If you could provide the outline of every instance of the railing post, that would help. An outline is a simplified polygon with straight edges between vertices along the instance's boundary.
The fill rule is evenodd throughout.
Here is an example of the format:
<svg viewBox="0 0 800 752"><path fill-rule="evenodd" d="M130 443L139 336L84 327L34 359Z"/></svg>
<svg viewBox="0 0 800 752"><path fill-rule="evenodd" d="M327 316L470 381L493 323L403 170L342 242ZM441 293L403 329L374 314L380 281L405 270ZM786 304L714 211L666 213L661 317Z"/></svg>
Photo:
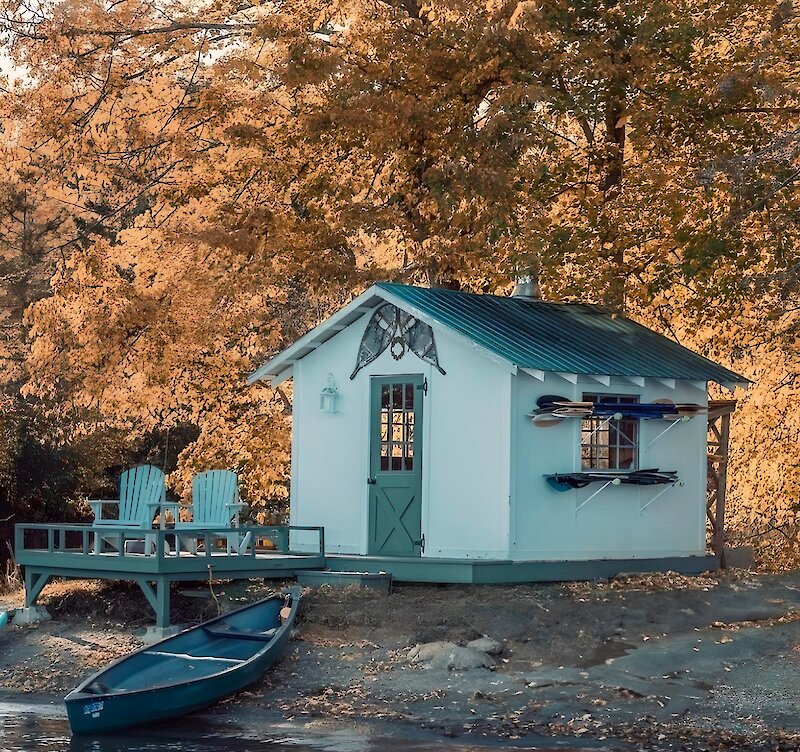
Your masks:
<svg viewBox="0 0 800 752"><path fill-rule="evenodd" d="M25 526L20 524L16 524L15 527L14 543L15 551L15 556L17 556L19 552L24 550L24 540Z"/></svg>
<svg viewBox="0 0 800 752"><path fill-rule="evenodd" d="M320 555L325 556L325 539L324 526L318 528L319 532L320 548Z"/></svg>
<svg viewBox="0 0 800 752"><path fill-rule="evenodd" d="M48 527L47 532L47 539L48 553L52 553L54 548L54 530L52 527Z"/></svg>

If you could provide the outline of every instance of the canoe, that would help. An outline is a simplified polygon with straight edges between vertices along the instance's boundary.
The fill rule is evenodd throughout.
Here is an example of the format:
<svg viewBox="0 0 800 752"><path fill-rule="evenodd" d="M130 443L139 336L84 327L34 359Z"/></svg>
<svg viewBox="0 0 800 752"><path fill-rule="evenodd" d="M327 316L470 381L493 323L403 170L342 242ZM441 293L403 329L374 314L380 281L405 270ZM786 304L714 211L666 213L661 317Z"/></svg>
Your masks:
<svg viewBox="0 0 800 752"><path fill-rule="evenodd" d="M283 655L286 650L300 599L300 588L294 588L283 593L233 611L134 652L112 663L83 682L66 696L65 701L70 725L74 735L104 733L176 717L205 707L258 681L269 667Z"/></svg>

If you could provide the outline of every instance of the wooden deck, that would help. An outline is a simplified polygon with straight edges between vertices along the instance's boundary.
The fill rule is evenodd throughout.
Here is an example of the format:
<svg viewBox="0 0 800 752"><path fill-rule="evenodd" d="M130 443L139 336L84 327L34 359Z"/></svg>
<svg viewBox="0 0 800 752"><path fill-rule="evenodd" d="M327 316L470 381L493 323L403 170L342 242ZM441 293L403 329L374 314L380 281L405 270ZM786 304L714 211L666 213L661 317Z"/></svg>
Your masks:
<svg viewBox="0 0 800 752"><path fill-rule="evenodd" d="M156 614L156 626L169 626L169 592L171 582L216 579L291 578L300 570L325 568L324 531L318 527L265 527L215 528L186 531L164 529L142 530L109 526L50 524L22 524L15 529L15 557L25 572L26 606L33 606L45 585L53 577L134 581L139 585ZM304 551L295 550L300 542Z"/></svg>

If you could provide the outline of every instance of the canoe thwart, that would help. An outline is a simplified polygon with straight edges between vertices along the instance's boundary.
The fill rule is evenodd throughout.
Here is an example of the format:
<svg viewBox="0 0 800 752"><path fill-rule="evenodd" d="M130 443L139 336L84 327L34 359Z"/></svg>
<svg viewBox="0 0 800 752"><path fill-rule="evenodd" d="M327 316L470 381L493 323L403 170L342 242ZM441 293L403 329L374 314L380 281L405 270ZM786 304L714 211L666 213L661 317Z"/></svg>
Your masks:
<svg viewBox="0 0 800 752"><path fill-rule="evenodd" d="M268 641L272 639L278 631L277 627L263 632L247 631L239 631L232 629L209 627L203 627L204 632L215 637L229 638L250 640L263 641Z"/></svg>

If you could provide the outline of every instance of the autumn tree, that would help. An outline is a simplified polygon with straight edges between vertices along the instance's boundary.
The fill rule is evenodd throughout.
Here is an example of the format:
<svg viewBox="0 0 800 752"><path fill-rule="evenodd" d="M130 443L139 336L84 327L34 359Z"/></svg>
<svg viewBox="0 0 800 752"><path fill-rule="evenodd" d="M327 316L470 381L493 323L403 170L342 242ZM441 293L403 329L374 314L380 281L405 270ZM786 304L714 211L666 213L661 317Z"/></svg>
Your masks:
<svg viewBox="0 0 800 752"><path fill-rule="evenodd" d="M217 3L204 5L130 0L109 6L86 0L27 6L5 0L6 43L29 79L3 96L8 149L14 154L3 231L5 247L20 249L31 230L20 231L20 206L35 207L36 242L51 265L49 292L29 306L24 392L74 416L77 426L108 424L134 433L191 423L200 431L175 476L184 487L191 470L215 464L241 467L252 499L284 494L288 458L286 394L244 387L243 374L377 277L502 293L518 273L536 272L547 297L605 302L772 384L786 407L796 366L797 172L797 19L791 4L754 1L722 4L546 0L542 2L288 1L279 7ZM775 512L774 492L791 517L793 485L747 484L765 453L762 431L773 431L753 410L754 430L738 434L735 450L752 527L761 507ZM768 460L776 479L786 444Z"/></svg>

